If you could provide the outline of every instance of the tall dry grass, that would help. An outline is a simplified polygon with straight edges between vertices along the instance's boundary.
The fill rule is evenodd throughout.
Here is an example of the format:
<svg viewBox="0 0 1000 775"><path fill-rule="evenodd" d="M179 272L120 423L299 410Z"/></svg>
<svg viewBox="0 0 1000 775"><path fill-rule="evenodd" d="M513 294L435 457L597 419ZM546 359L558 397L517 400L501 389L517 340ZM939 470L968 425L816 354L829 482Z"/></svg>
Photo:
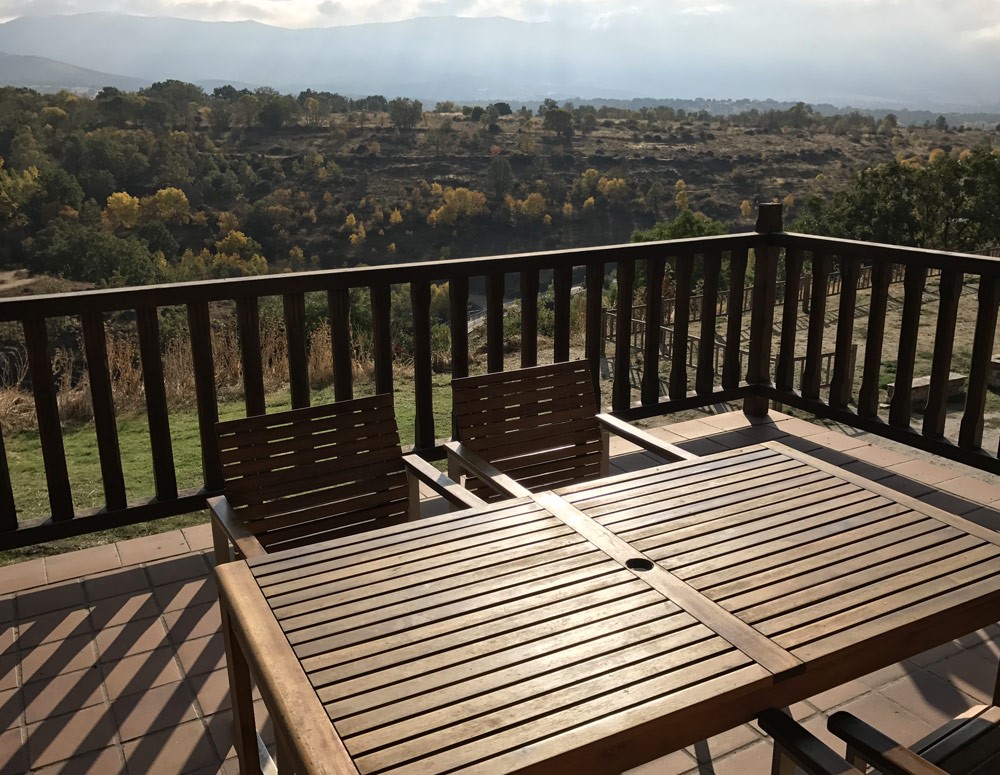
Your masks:
<svg viewBox="0 0 1000 775"><path fill-rule="evenodd" d="M133 330L107 327L106 344L114 403L119 414L125 416L145 412L145 391L137 333ZM0 424L6 432L37 430L34 402L30 387L26 353L23 347L0 352ZM61 421L71 423L87 422L93 418L93 404L82 340L76 351L60 346L53 351L51 361ZM193 361L190 341L182 336L168 341L161 355L167 403L173 408L193 406L196 401ZM237 331L234 326L218 326L212 333L215 386L218 398L223 401L243 397L243 363ZM287 340L284 329L262 328L260 335L261 357L265 391L271 393L285 389L289 380ZM332 339L329 324L324 322L312 332L307 343L308 367L311 387L317 389L330 385L333 379ZM369 380L375 372L370 337L365 336L352 343L353 376L356 381Z"/></svg>

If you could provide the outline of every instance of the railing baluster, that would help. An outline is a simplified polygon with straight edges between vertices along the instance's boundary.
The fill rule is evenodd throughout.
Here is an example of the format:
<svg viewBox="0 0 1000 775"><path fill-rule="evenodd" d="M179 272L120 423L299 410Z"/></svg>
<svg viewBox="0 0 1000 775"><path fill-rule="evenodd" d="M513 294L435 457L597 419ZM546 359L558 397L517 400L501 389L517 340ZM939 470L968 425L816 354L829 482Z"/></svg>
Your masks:
<svg viewBox="0 0 1000 775"><path fill-rule="evenodd" d="M261 415L266 413L261 354L261 347L259 313L259 302L256 297L238 299L236 305L239 342L243 372L244 393L247 416Z"/></svg>
<svg viewBox="0 0 1000 775"><path fill-rule="evenodd" d="M334 396L336 401L349 400L353 397L353 353L351 344L349 292L347 288L335 288L328 291L328 301L333 357Z"/></svg>
<svg viewBox="0 0 1000 775"><path fill-rule="evenodd" d="M972 349L966 402L959 433L959 446L966 449L980 449L982 444L987 384L995 334L1000 300L1000 281L996 276L983 275L980 282L976 323Z"/></svg>
<svg viewBox="0 0 1000 775"><path fill-rule="evenodd" d="M944 435L948 396L947 385L951 368L957 317L961 295L963 274L953 270L946 270L940 275L939 286L939 303L930 383L927 404L924 411L922 435L932 438L940 438Z"/></svg>
<svg viewBox="0 0 1000 775"><path fill-rule="evenodd" d="M600 406L600 363L604 338L602 329L603 325L603 300L604 264L591 264L586 265L586 310L585 333L585 351L594 384L594 389Z"/></svg>
<svg viewBox="0 0 1000 775"><path fill-rule="evenodd" d="M120 451L115 407L108 361L105 325L102 312L87 312L82 317L84 342L98 450L105 500L108 510L122 510L127 506L125 485Z"/></svg>
<svg viewBox="0 0 1000 775"><path fill-rule="evenodd" d="M662 292L665 269L665 258L656 257L646 260L646 287L645 334L643 346L643 371L641 387L641 401L643 405L655 405L660 400L660 348L661 326L656 322L662 320Z"/></svg>
<svg viewBox="0 0 1000 775"><path fill-rule="evenodd" d="M289 293L282 296L287 345L291 406L296 409L310 406L310 390L308 368L308 356L305 323L305 298L303 293Z"/></svg>
<svg viewBox="0 0 1000 775"><path fill-rule="evenodd" d="M554 289L554 339L553 358L555 362L564 362L570 359L570 303L572 280L572 266L559 266L554 271L553 281Z"/></svg>
<svg viewBox="0 0 1000 775"><path fill-rule="evenodd" d="M202 462L205 487L208 491L221 490L224 483L214 427L218 420L218 410L215 380L210 312L208 302L195 302L187 305L188 320L191 343L202 457Z"/></svg>
<svg viewBox="0 0 1000 775"><path fill-rule="evenodd" d="M860 417L873 418L878 416L882 353L883 347L888 294L892 271L891 265L885 261L877 260L873 265L871 273L871 290L865 348L865 355L862 380L858 401L858 413Z"/></svg>
<svg viewBox="0 0 1000 775"><path fill-rule="evenodd" d="M157 307L145 306L136 309L138 336L154 478L157 499L163 501L175 499L178 494L171 439L169 417L160 344L160 333Z"/></svg>
<svg viewBox="0 0 1000 775"><path fill-rule="evenodd" d="M388 283L380 283L370 288L370 299L372 314L372 331L375 374L375 390L377 394L393 393L393 355L391 331L391 291Z"/></svg>
<svg viewBox="0 0 1000 775"><path fill-rule="evenodd" d="M631 402L630 356L631 326L631 314L633 295L635 268L634 259L620 257L617 263L617 292L614 373L614 380L612 390L612 406L615 411L627 409Z"/></svg>
<svg viewBox="0 0 1000 775"><path fill-rule="evenodd" d="M821 253L813 253L812 261L811 306L810 308L807 341L806 359L801 380L801 393L804 398L815 400L819 398L821 379L821 366L826 317L826 289L831 258Z"/></svg>
<svg viewBox="0 0 1000 775"><path fill-rule="evenodd" d="M504 364L503 341L503 330L505 279L503 273L494 273L487 276L486 281L487 313L486 325L487 329L487 372L498 372L503 371Z"/></svg>
<svg viewBox="0 0 1000 775"><path fill-rule="evenodd" d="M895 427L909 428L912 411L912 384L919 332L919 325L923 294L926 277L926 268L911 265L906 267L904 278L904 301L900 328L894 392L889 409L889 424Z"/></svg>
<svg viewBox="0 0 1000 775"><path fill-rule="evenodd" d="M13 493L7 457L3 437L2 429L0 429L0 531L11 531L16 530L18 526L16 506Z"/></svg>
<svg viewBox="0 0 1000 775"><path fill-rule="evenodd" d="M798 310L803 253L800 249L788 249L785 255L785 269L784 298L779 350L775 370L775 385L778 390L792 390L794 386L796 356L795 349L797 336Z"/></svg>
<svg viewBox="0 0 1000 775"><path fill-rule="evenodd" d="M701 309L701 327L695 389L700 394L711 393L714 387L715 377L715 363L718 286L721 266L721 252L709 252L704 255L703 261L704 279Z"/></svg>
<svg viewBox="0 0 1000 775"><path fill-rule="evenodd" d="M722 373L722 384L724 388L736 388L742 378L740 362L740 353L743 323L744 305L744 292L748 254L746 248L730 252L730 285L728 299L728 311L725 358Z"/></svg>
<svg viewBox="0 0 1000 775"><path fill-rule="evenodd" d="M469 376L468 330L468 279L464 277L456 277L449 282L450 314L451 322L452 378L458 378Z"/></svg>
<svg viewBox="0 0 1000 775"><path fill-rule="evenodd" d="M45 320L39 316L23 320L23 327L42 453L52 515L55 521L71 520L74 515L73 505L58 409L58 405L48 349L48 339Z"/></svg>
<svg viewBox="0 0 1000 775"><path fill-rule="evenodd" d="M414 280L410 286L413 320L415 416L415 447L419 449L429 449L435 447L435 436L433 408L431 357L430 312L430 289L429 282L424 280Z"/></svg>
<svg viewBox="0 0 1000 775"><path fill-rule="evenodd" d="M830 380L829 401L830 405L837 408L846 408L850 400L853 386L853 355L852 351L854 322L857 295L858 259L841 257L840 296L833 363L833 373Z"/></svg>
<svg viewBox="0 0 1000 775"><path fill-rule="evenodd" d="M520 273L521 307L521 368L537 366L538 328L538 309L539 275L537 270L526 270Z"/></svg>
<svg viewBox="0 0 1000 775"><path fill-rule="evenodd" d="M682 399L686 396L688 384L687 366L690 311L691 282L694 256L688 255L674 258L675 314L672 330L671 363L668 392L670 400Z"/></svg>

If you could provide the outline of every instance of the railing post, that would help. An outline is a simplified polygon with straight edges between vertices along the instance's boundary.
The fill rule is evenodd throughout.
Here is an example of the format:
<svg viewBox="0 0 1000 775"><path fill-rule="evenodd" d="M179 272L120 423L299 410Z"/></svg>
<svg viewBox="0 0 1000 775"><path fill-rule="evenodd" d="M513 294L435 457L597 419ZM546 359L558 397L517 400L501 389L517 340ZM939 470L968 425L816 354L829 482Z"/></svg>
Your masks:
<svg viewBox="0 0 1000 775"><path fill-rule="evenodd" d="M762 237L760 246L755 248L755 264L749 349L749 360L747 372L747 381L751 387L771 384L770 363L772 343L776 272L779 252L779 248L769 243L768 235L783 232L782 207L780 203L769 203L760 205L755 229ZM763 396L751 394L744 398L743 412L752 417L767 416L770 401Z"/></svg>

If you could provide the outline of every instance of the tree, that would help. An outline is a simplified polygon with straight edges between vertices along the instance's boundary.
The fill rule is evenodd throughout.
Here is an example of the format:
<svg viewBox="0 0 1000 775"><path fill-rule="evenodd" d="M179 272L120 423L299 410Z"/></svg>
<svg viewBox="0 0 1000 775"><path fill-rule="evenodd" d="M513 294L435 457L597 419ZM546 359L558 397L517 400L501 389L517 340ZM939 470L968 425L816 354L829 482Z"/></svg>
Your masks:
<svg viewBox="0 0 1000 775"><path fill-rule="evenodd" d="M572 126L573 122L571 112L558 108L551 108L545 111L543 125L544 129L553 131L555 134L570 137L573 131Z"/></svg>
<svg viewBox="0 0 1000 775"><path fill-rule="evenodd" d="M487 172L488 190L494 200L499 202L508 193L514 188L514 175L510 164L507 158L498 154L491 159Z"/></svg>
<svg viewBox="0 0 1000 775"><path fill-rule="evenodd" d="M423 112L422 103L418 100L399 97L388 102L388 111L390 120L398 130L406 130L414 128L420 120Z"/></svg>
<svg viewBox="0 0 1000 775"><path fill-rule="evenodd" d="M947 120L944 115L939 115L935 121L934 125L936 129L944 131L949 128Z"/></svg>
<svg viewBox="0 0 1000 775"><path fill-rule="evenodd" d="M186 194L181 190L175 187L169 187L158 190L148 201L148 209L153 216L166 223L182 224L187 223L190 217L190 205Z"/></svg>
<svg viewBox="0 0 1000 775"><path fill-rule="evenodd" d="M298 114L299 107L295 99L288 95L282 95L273 90L265 87L257 90L256 94L261 103L259 114L259 120L264 127L273 130L278 130Z"/></svg>
<svg viewBox="0 0 1000 775"><path fill-rule="evenodd" d="M140 215L140 200L126 192L115 192L107 197L105 209L103 213L103 220L112 231L124 229L131 229L137 225Z"/></svg>
<svg viewBox="0 0 1000 775"><path fill-rule="evenodd" d="M503 116L512 115L512 111L513 112L509 103L503 102L497 102L492 106L497 110L497 114L502 117Z"/></svg>
<svg viewBox="0 0 1000 775"><path fill-rule="evenodd" d="M689 208L689 199L686 184L682 179L679 179L675 185L675 197L674 199L677 209L681 211L687 211Z"/></svg>
<svg viewBox="0 0 1000 775"><path fill-rule="evenodd" d="M683 211L672 221L659 222L648 230L632 232L631 242L643 242L689 238L693 237L714 236L726 234L730 231L726 224L712 219L700 212L693 212L689 209Z"/></svg>

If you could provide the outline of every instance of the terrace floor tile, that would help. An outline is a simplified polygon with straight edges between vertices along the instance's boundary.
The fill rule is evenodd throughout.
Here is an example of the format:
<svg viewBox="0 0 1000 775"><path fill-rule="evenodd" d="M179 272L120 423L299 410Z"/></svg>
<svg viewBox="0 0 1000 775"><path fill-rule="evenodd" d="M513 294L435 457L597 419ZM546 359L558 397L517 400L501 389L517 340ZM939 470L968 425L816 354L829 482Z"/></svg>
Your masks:
<svg viewBox="0 0 1000 775"><path fill-rule="evenodd" d="M49 583L78 578L82 575L96 574L116 569L121 567L121 561L115 544L105 544L59 555L55 555L45 558L46 574Z"/></svg>
<svg viewBox="0 0 1000 775"><path fill-rule="evenodd" d="M154 562L163 558L188 553L190 549L185 538L179 530L141 537L119 542L115 544L123 566Z"/></svg>

